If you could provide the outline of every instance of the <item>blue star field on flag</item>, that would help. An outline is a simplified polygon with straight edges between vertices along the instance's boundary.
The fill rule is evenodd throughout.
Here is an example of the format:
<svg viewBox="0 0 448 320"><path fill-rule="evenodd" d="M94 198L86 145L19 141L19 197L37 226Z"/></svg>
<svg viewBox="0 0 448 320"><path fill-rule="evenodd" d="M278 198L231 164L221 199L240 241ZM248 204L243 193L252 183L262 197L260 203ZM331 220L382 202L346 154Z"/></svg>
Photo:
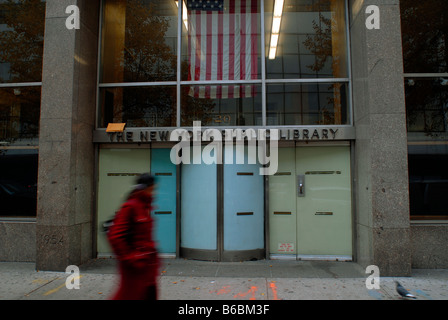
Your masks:
<svg viewBox="0 0 448 320"><path fill-rule="evenodd" d="M187 6L188 10L212 11L222 11L224 6L224 4L223 6L224 0L187 0Z"/></svg>

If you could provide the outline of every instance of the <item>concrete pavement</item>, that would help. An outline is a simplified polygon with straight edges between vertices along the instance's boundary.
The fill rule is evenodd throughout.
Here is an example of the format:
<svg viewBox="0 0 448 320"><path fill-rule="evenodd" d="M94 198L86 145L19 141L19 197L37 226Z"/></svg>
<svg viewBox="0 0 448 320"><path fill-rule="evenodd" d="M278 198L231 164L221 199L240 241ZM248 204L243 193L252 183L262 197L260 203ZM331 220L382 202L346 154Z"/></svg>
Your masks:
<svg viewBox="0 0 448 320"><path fill-rule="evenodd" d="M403 299L396 294L394 280L398 281L420 300L448 300L448 270L413 270L413 277L380 277L380 288L368 290L366 286L366 280L369 275L358 264L349 262L294 261L265 260L241 262L209 262L178 259L164 259L160 277L159 296L160 300L341 300L394 300ZM0 262L0 300L107 300L116 288L118 278L115 259L94 259L79 267L80 271L79 278L70 282L79 281L79 289L67 289L66 280L71 274L60 272L36 271L34 263L18 263Z"/></svg>

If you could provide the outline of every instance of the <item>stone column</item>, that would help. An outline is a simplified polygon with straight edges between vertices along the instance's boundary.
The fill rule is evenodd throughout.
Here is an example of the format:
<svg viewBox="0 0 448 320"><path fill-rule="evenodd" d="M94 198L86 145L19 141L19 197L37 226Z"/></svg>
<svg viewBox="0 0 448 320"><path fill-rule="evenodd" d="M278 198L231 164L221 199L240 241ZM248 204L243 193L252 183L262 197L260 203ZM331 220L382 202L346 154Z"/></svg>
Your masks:
<svg viewBox="0 0 448 320"><path fill-rule="evenodd" d="M356 250L357 260L362 266L375 265L379 267L381 276L409 276L411 272L410 235L408 183L407 156L407 139L403 73L401 32L399 0L349 0L352 67L354 122L356 129L355 158L356 232ZM368 30L365 23L368 16L365 9L370 5L377 5L380 11L380 29Z"/></svg>
<svg viewBox="0 0 448 320"><path fill-rule="evenodd" d="M36 232L36 268L40 270L64 271L68 265L78 265L92 257L92 252L94 217L94 179L95 155L92 134L94 128L96 104L97 62L99 23L99 0L46 0L46 11L43 66L39 156L38 208ZM64 13L69 5L77 5L80 10L80 29L66 29L66 21L70 14Z"/></svg>

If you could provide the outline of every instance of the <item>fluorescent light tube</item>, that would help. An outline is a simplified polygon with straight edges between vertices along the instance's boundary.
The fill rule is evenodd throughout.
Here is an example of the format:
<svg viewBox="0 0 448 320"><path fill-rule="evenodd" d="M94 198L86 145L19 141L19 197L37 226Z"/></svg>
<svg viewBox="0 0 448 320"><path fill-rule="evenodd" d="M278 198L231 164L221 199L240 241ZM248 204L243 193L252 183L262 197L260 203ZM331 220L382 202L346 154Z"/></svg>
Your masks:
<svg viewBox="0 0 448 320"><path fill-rule="evenodd" d="M271 47L269 53L269 59L271 60L275 59L276 53L276 47Z"/></svg>
<svg viewBox="0 0 448 320"><path fill-rule="evenodd" d="M283 8L284 0L275 0L274 9L274 17L281 17L283 12Z"/></svg>
<svg viewBox="0 0 448 320"><path fill-rule="evenodd" d="M280 30L281 18L279 17L275 17L273 18L272 29L272 34L278 34Z"/></svg>
<svg viewBox="0 0 448 320"><path fill-rule="evenodd" d="M271 37L269 55L269 59L271 60L275 59L278 43L280 28L283 11L284 0L275 0L272 24Z"/></svg>
<svg viewBox="0 0 448 320"><path fill-rule="evenodd" d="M277 47L278 43L278 41L279 35L277 34L272 34L271 37L271 41L270 45L271 49L273 47Z"/></svg>
<svg viewBox="0 0 448 320"><path fill-rule="evenodd" d="M183 5L182 10L182 19L185 26L188 31L188 17L187 8L185 2L186 1L182 1ZM175 2L178 7L178 1L175 1Z"/></svg>

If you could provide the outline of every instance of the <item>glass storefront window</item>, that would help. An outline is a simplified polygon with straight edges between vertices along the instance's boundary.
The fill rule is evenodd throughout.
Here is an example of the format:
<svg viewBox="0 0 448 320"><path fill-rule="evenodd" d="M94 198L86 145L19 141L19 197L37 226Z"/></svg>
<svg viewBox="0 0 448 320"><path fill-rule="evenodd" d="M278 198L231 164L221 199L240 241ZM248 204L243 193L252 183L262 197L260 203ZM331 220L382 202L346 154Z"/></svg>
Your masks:
<svg viewBox="0 0 448 320"><path fill-rule="evenodd" d="M345 11L345 1L329 0L314 1L310 0L284 0L283 9L278 6L279 0L265 0L265 27L266 63L266 78L271 79L317 78L348 78L347 61L347 51Z"/></svg>
<svg viewBox="0 0 448 320"><path fill-rule="evenodd" d="M45 1L32 0L26 1L0 1L0 83L40 82L42 77L42 63L45 13Z"/></svg>
<svg viewBox="0 0 448 320"><path fill-rule="evenodd" d="M147 87L129 87L101 88L100 92L101 126L106 127L108 123L126 123L130 127L171 127L176 125L176 86L149 86Z"/></svg>
<svg viewBox="0 0 448 320"><path fill-rule="evenodd" d="M269 84L267 87L267 124L280 125L332 125L349 124L349 119L347 97L347 92L348 88L346 83L299 83L287 84Z"/></svg>
<svg viewBox="0 0 448 320"><path fill-rule="evenodd" d="M7 217L19 218L28 217L36 217L37 195L38 148L41 94L42 66L46 2L42 0L0 0L0 218Z"/></svg>
<svg viewBox="0 0 448 320"><path fill-rule="evenodd" d="M150 0L104 0L100 72L100 89L99 126L105 128L109 122L125 121L128 127L139 126L192 126L192 121L197 120L208 126L316 125L350 125L349 84L346 21L346 1L342 0L170 0L166 1ZM162 104L162 108L172 110L168 118L158 121L127 121L125 106L144 107L144 103L136 104L125 100L116 102L123 98L132 100L131 95L111 94L110 88L129 87L159 87L163 85L176 87L176 94L170 97L170 104ZM320 79L325 79L325 83L317 83ZM144 114L146 110L141 110L136 113ZM119 89L125 93L131 89Z"/></svg>
<svg viewBox="0 0 448 320"><path fill-rule="evenodd" d="M448 81L443 78L409 78L405 79L406 106L408 135L410 208L411 219L448 219L448 175L447 165L448 161Z"/></svg>
<svg viewBox="0 0 448 320"><path fill-rule="evenodd" d="M448 219L448 201L446 195L448 191L448 173L446 164L448 160L448 26L447 14L448 10L448 2L437 0L418 1L400 0L403 56L405 77L404 79L405 89L407 123L410 205L411 219L416 220Z"/></svg>
<svg viewBox="0 0 448 320"><path fill-rule="evenodd" d="M0 217L36 217L37 196L38 143L41 89L40 87L19 87L15 88L0 88L0 210Z"/></svg>
<svg viewBox="0 0 448 320"><path fill-rule="evenodd" d="M36 217L37 193L38 150L34 149L9 149L11 150L0 149L0 217Z"/></svg>
<svg viewBox="0 0 448 320"><path fill-rule="evenodd" d="M160 0L106 0L103 4L102 50L101 59L100 82L105 83L144 82L176 81L177 61L176 55L177 47L177 7L174 1Z"/></svg>
<svg viewBox="0 0 448 320"><path fill-rule="evenodd" d="M210 126L239 126L262 125L261 98L261 85L251 83L231 84L197 84L193 82L220 81L249 81L261 79L261 52L260 39L261 25L259 0L223 1L203 1L183 0L183 7L186 12L182 27L182 80L192 82L194 84L182 86L181 109L181 126L191 126L194 120L200 120L203 125Z"/></svg>
<svg viewBox="0 0 448 320"><path fill-rule="evenodd" d="M200 121L203 126L262 126L261 95L261 85L236 85L182 86L182 108L181 112L182 126L191 126L194 121ZM231 94L235 96L232 98L220 98L222 97ZM197 96L205 95L208 98L201 98Z"/></svg>
<svg viewBox="0 0 448 320"><path fill-rule="evenodd" d="M183 0L187 14L183 21L182 31L182 80L189 81L252 80L261 78L261 70L260 59L261 55L260 44L260 0L242 0L232 1L228 0L218 1L205 1Z"/></svg>
<svg viewBox="0 0 448 320"><path fill-rule="evenodd" d="M447 123L448 119L448 79L442 78L409 78L405 80L406 106L408 133L424 133L427 138L438 134L447 133L448 129Z"/></svg>
<svg viewBox="0 0 448 320"><path fill-rule="evenodd" d="M447 16L448 8L448 1L434 0L416 1L404 0L400 1L402 33L404 68L405 73L448 73L448 20Z"/></svg>
<svg viewBox="0 0 448 320"><path fill-rule="evenodd" d="M448 155L444 154L410 154L409 159L410 213L414 219L448 219L448 168L446 164L448 163ZM445 147L445 152L447 151Z"/></svg>
<svg viewBox="0 0 448 320"><path fill-rule="evenodd" d="M0 88L0 144L4 145L23 145L36 144L33 140L38 140L40 109L41 87L18 87L16 88Z"/></svg>

